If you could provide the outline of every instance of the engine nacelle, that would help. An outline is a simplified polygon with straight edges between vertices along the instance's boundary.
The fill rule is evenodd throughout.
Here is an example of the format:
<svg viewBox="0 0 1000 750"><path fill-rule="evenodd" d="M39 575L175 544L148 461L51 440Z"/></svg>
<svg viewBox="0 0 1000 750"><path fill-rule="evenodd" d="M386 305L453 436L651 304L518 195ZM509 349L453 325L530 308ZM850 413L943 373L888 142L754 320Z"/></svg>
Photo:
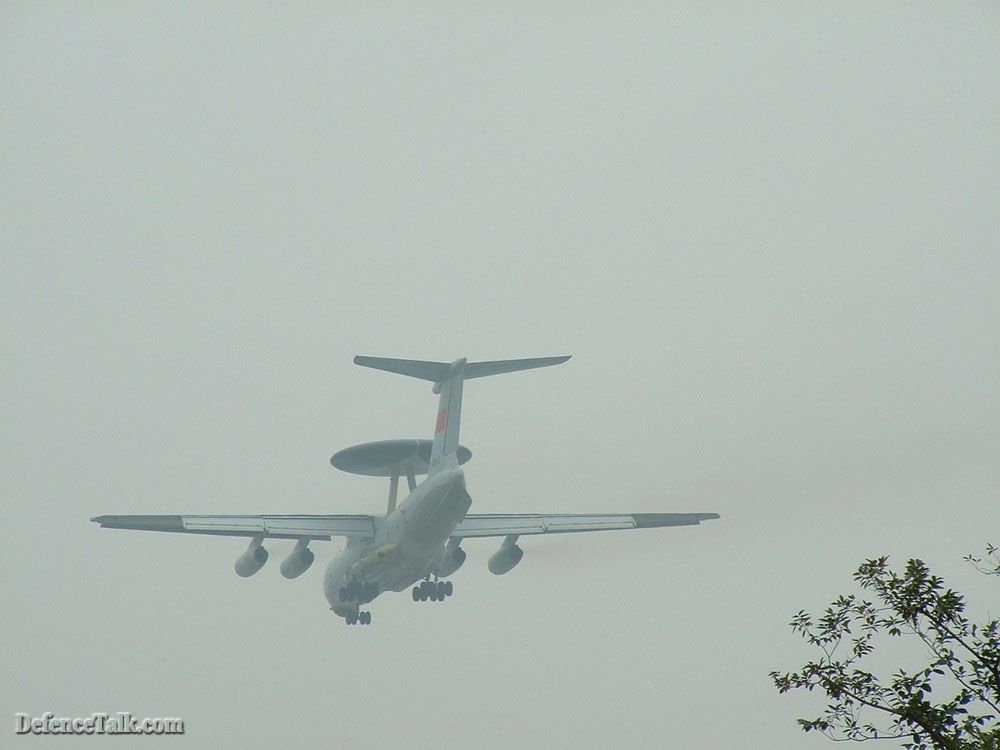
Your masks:
<svg viewBox="0 0 1000 750"><path fill-rule="evenodd" d="M267 561L268 557L268 552L264 547L260 546L260 542L255 540L250 546L236 561L234 567L236 573L241 577L250 577L259 571Z"/></svg>
<svg viewBox="0 0 1000 750"><path fill-rule="evenodd" d="M500 548L488 561L488 570L495 575L501 575L507 573L519 563L523 556L523 551L516 543L517 535L509 535L504 541Z"/></svg>
<svg viewBox="0 0 1000 750"><path fill-rule="evenodd" d="M443 561L438 570L439 577L445 577L449 576L459 569L464 563L466 559L466 552L458 546L452 547L450 546L446 548Z"/></svg>
<svg viewBox="0 0 1000 750"><path fill-rule="evenodd" d="M303 544L299 543L295 548L282 562L280 568L281 574L287 579L293 579L301 575L311 566L314 561L315 557L314 553Z"/></svg>

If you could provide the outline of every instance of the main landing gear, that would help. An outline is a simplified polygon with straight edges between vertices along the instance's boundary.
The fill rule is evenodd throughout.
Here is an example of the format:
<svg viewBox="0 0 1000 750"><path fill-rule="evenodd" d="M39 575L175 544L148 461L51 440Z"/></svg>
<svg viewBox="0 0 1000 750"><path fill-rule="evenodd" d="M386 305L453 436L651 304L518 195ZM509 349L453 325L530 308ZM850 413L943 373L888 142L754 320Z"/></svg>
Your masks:
<svg viewBox="0 0 1000 750"><path fill-rule="evenodd" d="M359 612L353 612L348 614L345 618L346 624L351 625L359 624L366 625L371 624L372 618L370 612L364 611Z"/></svg>
<svg viewBox="0 0 1000 750"><path fill-rule="evenodd" d="M374 600L379 593L379 588L377 584L354 580L346 583L346 585L340 588L338 593L338 597L341 602L355 602L361 604L369 603Z"/></svg>
<svg viewBox="0 0 1000 750"><path fill-rule="evenodd" d="M453 594L453 585L451 581L433 581L425 580L412 589L412 593L413 601L442 601Z"/></svg>

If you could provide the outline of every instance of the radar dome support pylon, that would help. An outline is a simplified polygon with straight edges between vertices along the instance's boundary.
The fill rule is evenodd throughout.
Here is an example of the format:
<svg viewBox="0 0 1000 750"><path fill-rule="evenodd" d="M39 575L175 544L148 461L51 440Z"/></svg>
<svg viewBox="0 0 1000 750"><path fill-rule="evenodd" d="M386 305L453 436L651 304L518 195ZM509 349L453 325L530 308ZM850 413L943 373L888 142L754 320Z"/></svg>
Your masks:
<svg viewBox="0 0 1000 750"><path fill-rule="evenodd" d="M359 475L388 477L390 481L387 508L387 516L394 511L398 503L399 479L405 475L410 493L417 487L417 476L428 473L432 444L431 440L417 439L409 440L403 439L364 443L346 448L333 455L330 460L332 465L340 470ZM460 465L465 463L471 458L472 452L464 446L459 446L456 454Z"/></svg>

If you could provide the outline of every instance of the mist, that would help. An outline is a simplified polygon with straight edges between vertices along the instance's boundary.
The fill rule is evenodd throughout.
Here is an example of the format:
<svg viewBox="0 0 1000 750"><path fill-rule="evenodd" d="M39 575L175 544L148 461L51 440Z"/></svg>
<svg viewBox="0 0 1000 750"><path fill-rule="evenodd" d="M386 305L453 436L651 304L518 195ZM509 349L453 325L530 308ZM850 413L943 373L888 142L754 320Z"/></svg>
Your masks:
<svg viewBox="0 0 1000 750"><path fill-rule="evenodd" d="M767 675L808 655L786 623L852 588L850 572L868 556L919 557L968 596L973 615L997 609L997 586L960 560L998 536L1000 477L1000 267L996 240L1000 217L1000 8L984 4L577 6L244 6L6 3L0 28L2 287L2 584L5 631L1 711L85 717L96 711L185 718L184 736L142 741L179 748L347 745L518 747L824 747L826 740L801 734L794 718L821 710L818 696L778 696ZM418 605L406 594L378 598L372 627L348 629L323 601L322 570L343 542L313 543L317 564L293 582L279 576L277 562L294 544L272 542L272 563L246 581L232 572L245 540L97 529L88 519L99 514L383 513L388 482L335 471L329 455L361 441L432 436L436 403L429 384L352 366L355 354L447 361L574 355L565 365L466 384L461 439L474 453L464 468L474 512L719 512L721 519L693 527L523 540L524 561L499 578L485 569L497 540L471 540L448 602ZM106 739L36 737L33 746L98 745Z"/></svg>

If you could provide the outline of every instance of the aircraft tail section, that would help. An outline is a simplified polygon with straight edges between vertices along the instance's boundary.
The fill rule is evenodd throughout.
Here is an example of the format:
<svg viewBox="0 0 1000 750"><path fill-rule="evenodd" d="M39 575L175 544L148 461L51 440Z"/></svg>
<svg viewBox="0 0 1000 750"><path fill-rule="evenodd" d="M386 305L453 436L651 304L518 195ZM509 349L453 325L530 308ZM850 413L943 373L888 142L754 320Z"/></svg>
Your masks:
<svg viewBox="0 0 1000 750"><path fill-rule="evenodd" d="M428 361L361 356L355 356L353 362L358 365L408 376L433 382L437 382L442 377L449 367L447 363Z"/></svg>
<svg viewBox="0 0 1000 750"><path fill-rule="evenodd" d="M464 380L560 364L568 360L569 356L478 362L470 363L464 358L448 363L427 361L358 356L353 359L356 364L434 382L433 391L439 395L439 403L428 473L433 474L458 465L455 454L459 444L459 434Z"/></svg>
<svg viewBox="0 0 1000 750"><path fill-rule="evenodd" d="M449 370L460 362L451 363L428 361L361 356L355 356L354 363L363 366L387 371L436 383L442 382ZM466 363L464 359L463 376L465 380L481 377L560 364L568 360L569 356L550 357Z"/></svg>
<svg viewBox="0 0 1000 750"><path fill-rule="evenodd" d="M468 363L463 370L465 379L469 379L555 365L566 362L571 356L561 356L537 358L491 361Z"/></svg>

